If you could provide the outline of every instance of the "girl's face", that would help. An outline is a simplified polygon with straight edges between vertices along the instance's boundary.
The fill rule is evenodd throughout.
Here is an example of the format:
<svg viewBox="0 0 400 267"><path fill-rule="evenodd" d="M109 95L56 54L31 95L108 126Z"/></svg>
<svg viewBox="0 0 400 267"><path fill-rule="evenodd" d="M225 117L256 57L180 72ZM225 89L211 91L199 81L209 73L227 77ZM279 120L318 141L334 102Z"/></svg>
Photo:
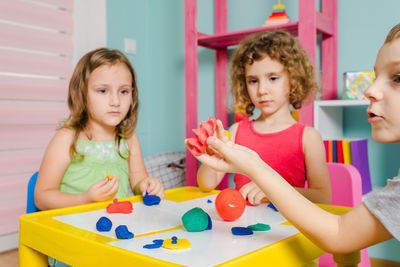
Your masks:
<svg viewBox="0 0 400 267"><path fill-rule="evenodd" d="M263 59L256 61L251 65L247 65L245 72L247 89L251 100L255 107L261 111L262 115L267 116L280 112L288 112L290 104L289 101L289 77L282 64L276 60L271 59L269 56L265 56Z"/></svg>
<svg viewBox="0 0 400 267"><path fill-rule="evenodd" d="M132 103L132 77L130 72L124 63L118 63L113 65L103 65L95 69L90 75L88 82L88 87L87 102L89 117L89 122L104 127L115 127L124 119L128 112Z"/></svg>
<svg viewBox="0 0 400 267"><path fill-rule="evenodd" d="M383 45L378 54L376 59L375 68L376 80L364 93L366 97L371 101L367 111L369 117L368 120L371 124L372 130L372 136L375 141L385 143L400 142L400 38Z"/></svg>

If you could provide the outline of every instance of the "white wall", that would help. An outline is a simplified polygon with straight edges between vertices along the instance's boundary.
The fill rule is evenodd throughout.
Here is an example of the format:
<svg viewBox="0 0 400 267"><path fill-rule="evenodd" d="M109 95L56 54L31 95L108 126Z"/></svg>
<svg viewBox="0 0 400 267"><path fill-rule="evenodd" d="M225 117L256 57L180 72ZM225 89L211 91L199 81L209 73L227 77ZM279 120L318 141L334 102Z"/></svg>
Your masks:
<svg viewBox="0 0 400 267"><path fill-rule="evenodd" d="M75 65L80 58L86 53L97 48L106 46L106 0L75 0L74 3L74 54L73 61Z"/></svg>

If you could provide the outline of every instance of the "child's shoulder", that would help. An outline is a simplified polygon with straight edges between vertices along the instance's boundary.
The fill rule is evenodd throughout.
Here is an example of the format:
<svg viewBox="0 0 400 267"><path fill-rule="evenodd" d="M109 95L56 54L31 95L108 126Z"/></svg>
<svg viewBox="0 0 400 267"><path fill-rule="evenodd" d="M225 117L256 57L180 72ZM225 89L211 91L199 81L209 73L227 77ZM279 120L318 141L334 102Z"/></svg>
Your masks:
<svg viewBox="0 0 400 267"><path fill-rule="evenodd" d="M73 129L66 127L62 127L57 130L53 138L53 140L60 141L68 143L72 143L74 138L75 132Z"/></svg>
<svg viewBox="0 0 400 267"><path fill-rule="evenodd" d="M139 139L136 133L136 132L133 131L129 136L125 136L124 138L128 146L129 150L131 150L131 148L137 146L135 145L139 144Z"/></svg>
<svg viewBox="0 0 400 267"><path fill-rule="evenodd" d="M305 125L303 135L303 140L304 140L308 141L312 143L313 141L320 140L322 141L322 138L320 134L315 128L308 126Z"/></svg>

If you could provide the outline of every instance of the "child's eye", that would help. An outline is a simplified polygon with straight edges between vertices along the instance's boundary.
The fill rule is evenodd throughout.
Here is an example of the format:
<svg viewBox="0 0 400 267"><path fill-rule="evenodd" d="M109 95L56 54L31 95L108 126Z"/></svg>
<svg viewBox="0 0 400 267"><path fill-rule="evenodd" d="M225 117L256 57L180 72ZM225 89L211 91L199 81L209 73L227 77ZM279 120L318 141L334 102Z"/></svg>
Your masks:
<svg viewBox="0 0 400 267"><path fill-rule="evenodd" d="M123 89L119 92L122 94L129 94L130 93L130 89Z"/></svg>
<svg viewBox="0 0 400 267"><path fill-rule="evenodd" d="M104 88L101 88L97 89L97 92L101 94L102 94L106 93L106 89Z"/></svg>
<svg viewBox="0 0 400 267"><path fill-rule="evenodd" d="M393 80L394 83L396 83L400 84L400 74L396 75L394 75Z"/></svg>
<svg viewBox="0 0 400 267"><path fill-rule="evenodd" d="M257 79L249 79L248 82L248 84L253 84L257 83Z"/></svg>
<svg viewBox="0 0 400 267"><path fill-rule="evenodd" d="M280 78L277 76L271 76L270 79L272 81L278 80Z"/></svg>

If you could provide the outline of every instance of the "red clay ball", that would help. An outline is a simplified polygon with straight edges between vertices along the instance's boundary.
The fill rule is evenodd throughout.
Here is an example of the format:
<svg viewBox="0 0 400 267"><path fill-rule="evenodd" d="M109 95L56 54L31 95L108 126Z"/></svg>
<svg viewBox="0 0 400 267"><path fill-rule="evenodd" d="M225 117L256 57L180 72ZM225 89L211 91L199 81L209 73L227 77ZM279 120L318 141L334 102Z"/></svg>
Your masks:
<svg viewBox="0 0 400 267"><path fill-rule="evenodd" d="M231 188L226 188L220 192L216 198L215 203L216 209L220 217L225 221L234 221L242 215L244 211L246 206L246 202L242 195L238 190Z"/></svg>

